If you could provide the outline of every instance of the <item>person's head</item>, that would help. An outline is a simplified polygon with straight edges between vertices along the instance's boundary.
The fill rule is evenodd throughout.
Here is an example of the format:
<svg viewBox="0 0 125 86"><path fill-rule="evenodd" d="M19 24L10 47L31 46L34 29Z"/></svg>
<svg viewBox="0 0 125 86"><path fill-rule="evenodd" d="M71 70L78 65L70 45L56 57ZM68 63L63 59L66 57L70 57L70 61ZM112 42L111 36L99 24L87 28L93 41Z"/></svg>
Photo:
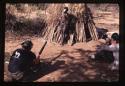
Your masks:
<svg viewBox="0 0 125 86"><path fill-rule="evenodd" d="M33 43L29 40L27 40L22 43L21 44L23 49L30 51L32 49Z"/></svg>
<svg viewBox="0 0 125 86"><path fill-rule="evenodd" d="M64 7L63 12L63 13L67 13L68 11L68 7Z"/></svg>
<svg viewBox="0 0 125 86"><path fill-rule="evenodd" d="M117 33L113 33L111 37L111 43L119 43L119 34Z"/></svg>

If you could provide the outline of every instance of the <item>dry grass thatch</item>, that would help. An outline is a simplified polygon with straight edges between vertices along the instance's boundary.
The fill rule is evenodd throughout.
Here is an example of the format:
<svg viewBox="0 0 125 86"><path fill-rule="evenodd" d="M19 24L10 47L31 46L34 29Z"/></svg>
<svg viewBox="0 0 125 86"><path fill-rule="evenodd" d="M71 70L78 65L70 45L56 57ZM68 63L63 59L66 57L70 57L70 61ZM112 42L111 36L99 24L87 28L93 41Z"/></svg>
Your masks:
<svg viewBox="0 0 125 86"><path fill-rule="evenodd" d="M59 18L61 17L62 13L64 7L68 7L69 11L69 13L72 17L72 19L76 17L76 23L75 23L71 25L75 27L72 28L75 28L75 34L78 34L76 35L75 36L76 41L78 41L82 42L88 40L85 35L90 34L92 39L95 40L97 40L96 28L94 24L94 21L92 20L89 21L89 23L87 18L87 20L83 18L83 14L86 14L87 12L85 5L86 4L52 4L50 5L49 6L46 11L47 15L46 21L48 25L48 27L45 31L44 35L46 36L43 36L47 39L50 39L50 41L54 41L53 38L57 38L58 40L58 37L53 37L55 32L53 31L55 30L58 23L59 22L60 22ZM85 21L87 21L88 23L86 24L89 26L85 27ZM63 38L59 40L65 40L67 40L62 37L60 38ZM89 15L87 14L88 16L92 14L89 11ZM88 29L89 32L87 32L86 33L86 29ZM72 39L68 39L72 41L74 40ZM55 41L58 43L59 43L59 41ZM73 29L71 28L66 28L69 29ZM88 7L87 9L89 9L91 11ZM60 32L59 34L61 34ZM62 34L64 34L63 32Z"/></svg>

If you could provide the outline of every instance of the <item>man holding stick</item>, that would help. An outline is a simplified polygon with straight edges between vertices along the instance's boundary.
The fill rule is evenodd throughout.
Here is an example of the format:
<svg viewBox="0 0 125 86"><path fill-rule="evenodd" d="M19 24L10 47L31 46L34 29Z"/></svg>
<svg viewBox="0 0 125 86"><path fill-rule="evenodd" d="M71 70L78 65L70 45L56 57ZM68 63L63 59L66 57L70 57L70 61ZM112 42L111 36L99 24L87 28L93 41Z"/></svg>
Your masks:
<svg viewBox="0 0 125 86"><path fill-rule="evenodd" d="M10 77L12 78L12 81L22 81L25 76L25 74L29 71L37 72L36 71L36 67L38 70L38 66L41 66L39 65L40 63L40 55L42 52L47 42L46 41L43 47L42 47L40 51L38 56L36 58L36 56L31 50L33 46L33 44L30 40L26 40L28 41L25 41L21 44L22 48L16 49L13 53L11 57L9 62L8 69L10 73Z"/></svg>

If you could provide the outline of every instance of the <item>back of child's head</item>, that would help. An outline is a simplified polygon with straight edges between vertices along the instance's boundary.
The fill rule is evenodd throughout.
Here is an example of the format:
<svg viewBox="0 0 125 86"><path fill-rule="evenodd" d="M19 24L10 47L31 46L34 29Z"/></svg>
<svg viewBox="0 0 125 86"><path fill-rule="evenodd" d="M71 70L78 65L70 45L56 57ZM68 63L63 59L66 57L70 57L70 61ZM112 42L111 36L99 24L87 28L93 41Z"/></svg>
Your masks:
<svg viewBox="0 0 125 86"><path fill-rule="evenodd" d="M113 33L111 37L111 38L117 42L118 44L119 42L119 34L117 33Z"/></svg>

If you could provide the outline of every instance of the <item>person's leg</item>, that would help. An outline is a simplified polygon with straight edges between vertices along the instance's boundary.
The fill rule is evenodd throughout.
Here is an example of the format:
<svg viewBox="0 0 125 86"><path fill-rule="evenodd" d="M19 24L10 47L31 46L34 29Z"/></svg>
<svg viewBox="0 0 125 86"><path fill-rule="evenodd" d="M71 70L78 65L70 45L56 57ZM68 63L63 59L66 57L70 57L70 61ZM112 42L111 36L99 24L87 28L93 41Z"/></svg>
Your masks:
<svg viewBox="0 0 125 86"><path fill-rule="evenodd" d="M97 60L105 60L103 59L107 56L106 55L105 51L101 50L102 51L98 51L93 55L91 55L91 58Z"/></svg>
<svg viewBox="0 0 125 86"><path fill-rule="evenodd" d="M10 75L8 76L10 76L12 80L10 81L15 82L21 82L24 76L24 73L22 72L18 72L14 73L10 73Z"/></svg>
<svg viewBox="0 0 125 86"><path fill-rule="evenodd" d="M105 51L105 53L106 57L105 57L107 62L110 63L112 63L114 60L113 52L107 51Z"/></svg>
<svg viewBox="0 0 125 86"><path fill-rule="evenodd" d="M95 59L104 61L110 63L114 61L113 53L109 51L108 51L103 50L95 54Z"/></svg>
<svg viewBox="0 0 125 86"><path fill-rule="evenodd" d="M30 67L33 72L36 72L40 70L41 68L41 63L37 63L39 64L34 64Z"/></svg>
<svg viewBox="0 0 125 86"><path fill-rule="evenodd" d="M101 51L97 52L95 55L95 59L98 60L102 60L104 58L105 52Z"/></svg>

